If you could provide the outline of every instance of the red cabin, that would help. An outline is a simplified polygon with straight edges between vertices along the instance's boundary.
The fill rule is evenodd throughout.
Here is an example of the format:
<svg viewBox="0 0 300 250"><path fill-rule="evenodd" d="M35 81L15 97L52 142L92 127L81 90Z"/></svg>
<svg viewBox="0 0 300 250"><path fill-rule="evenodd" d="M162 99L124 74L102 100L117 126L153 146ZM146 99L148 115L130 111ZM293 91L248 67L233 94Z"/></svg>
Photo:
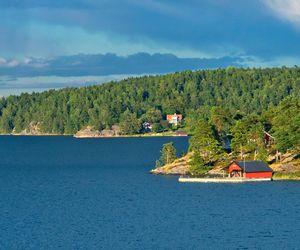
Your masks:
<svg viewBox="0 0 300 250"><path fill-rule="evenodd" d="M261 161L233 161L229 166L229 177L234 178L234 177L253 178L272 178L273 174L273 171L265 162Z"/></svg>

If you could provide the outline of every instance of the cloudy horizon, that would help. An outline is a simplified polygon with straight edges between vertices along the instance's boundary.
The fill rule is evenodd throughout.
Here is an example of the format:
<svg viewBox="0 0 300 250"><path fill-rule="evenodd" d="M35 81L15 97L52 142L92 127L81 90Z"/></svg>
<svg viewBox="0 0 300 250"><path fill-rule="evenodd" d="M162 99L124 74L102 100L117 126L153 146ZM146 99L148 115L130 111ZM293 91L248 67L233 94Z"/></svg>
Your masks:
<svg viewBox="0 0 300 250"><path fill-rule="evenodd" d="M63 0L59 1L41 0L25 0L21 2L14 0L2 0L0 4L0 12L2 19L0 25L0 73L2 77L0 83L0 95L18 92L17 88L31 91L37 85L42 89L79 85L72 77L83 77L83 86L85 76L106 76L107 81L120 75L124 78L128 75L159 74L177 71L225 67L229 66L246 67L258 67L291 66L300 64L300 3L296 0L259 0L247 1L229 0L171 1L147 0L143 1L131 0L107 1L85 0ZM61 77L60 81L49 82L54 76Z"/></svg>

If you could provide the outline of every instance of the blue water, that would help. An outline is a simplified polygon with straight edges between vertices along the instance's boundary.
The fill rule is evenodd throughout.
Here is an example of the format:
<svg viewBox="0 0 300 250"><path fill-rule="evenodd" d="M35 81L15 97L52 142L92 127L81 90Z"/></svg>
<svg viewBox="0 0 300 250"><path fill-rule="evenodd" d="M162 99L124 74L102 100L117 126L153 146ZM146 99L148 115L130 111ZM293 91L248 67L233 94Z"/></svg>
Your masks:
<svg viewBox="0 0 300 250"><path fill-rule="evenodd" d="M180 152L187 149L187 138L131 138L109 139L74 139L70 137L9 137L0 137L0 249L300 249L300 182L280 182L229 184L179 184L176 177L153 176L148 173L158 156L162 143L173 141Z"/></svg>

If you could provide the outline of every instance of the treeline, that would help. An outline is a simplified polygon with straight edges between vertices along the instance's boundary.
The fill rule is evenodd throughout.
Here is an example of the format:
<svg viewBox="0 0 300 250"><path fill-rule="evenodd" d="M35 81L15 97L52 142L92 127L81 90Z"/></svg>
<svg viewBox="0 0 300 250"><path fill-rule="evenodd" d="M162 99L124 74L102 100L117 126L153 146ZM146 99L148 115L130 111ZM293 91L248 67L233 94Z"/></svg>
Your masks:
<svg viewBox="0 0 300 250"><path fill-rule="evenodd" d="M249 114L239 115L232 115L228 109L220 107L207 108L205 106L195 111L193 118L188 117L187 122L193 134L190 140L190 145L189 149L191 156L189 163L189 173L193 175L202 176L207 174L207 172L216 166L226 166L233 160L259 160L272 162L281 160L281 155L287 152L296 159L300 157L300 100L299 96L290 95L283 100L278 105L262 111L260 114L254 112ZM162 151L165 154L172 151L170 149ZM163 157L160 162L164 164L167 162ZM171 146L166 144L163 149L167 147Z"/></svg>
<svg viewBox="0 0 300 250"><path fill-rule="evenodd" d="M106 84L81 88L67 88L59 90L52 90L40 93L24 94L2 98L0 102L0 133L21 132L32 124L37 124L43 133L72 134L89 125L101 130L119 124L124 133L137 133L141 131L141 124L145 121L153 123L157 132L168 129L168 125L165 120L165 114L182 113L187 125L192 131L196 120L200 118L215 120L214 124L216 131L226 134L230 133L232 125L250 115L261 115L267 110L274 110L274 114L281 113L286 109L278 110L276 108L282 100L288 96L292 96L296 101L300 94L300 67L291 68L245 69L230 67L225 69L193 71L188 71L160 76L148 76L137 78L131 78L117 82L111 82ZM268 130L272 129L268 123L272 120L272 111L262 125ZM223 119L228 119L228 124L217 120L223 114ZM275 136L284 137L283 133L275 132ZM280 123L280 118L271 122L275 124ZM228 128L223 128L225 123Z"/></svg>

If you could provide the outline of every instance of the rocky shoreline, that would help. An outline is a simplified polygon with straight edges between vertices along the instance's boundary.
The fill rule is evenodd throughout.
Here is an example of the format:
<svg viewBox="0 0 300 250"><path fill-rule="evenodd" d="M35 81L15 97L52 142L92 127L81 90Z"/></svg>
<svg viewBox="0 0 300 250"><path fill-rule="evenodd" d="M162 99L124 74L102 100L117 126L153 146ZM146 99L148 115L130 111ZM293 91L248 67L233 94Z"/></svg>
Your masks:
<svg viewBox="0 0 300 250"><path fill-rule="evenodd" d="M160 175L158 174L165 175L184 175L188 174L188 163L190 156L190 154L187 154L186 156L176 159L173 163L165 165L161 167L157 168L151 170L150 173Z"/></svg>
<svg viewBox="0 0 300 250"><path fill-rule="evenodd" d="M139 134L134 134L126 135L119 133L114 132L116 131L106 129L101 131L93 129L92 127L88 127L88 128L81 130L74 134L70 134L48 133L44 133L42 132L38 129L33 130L31 129L27 129L18 133L14 131L10 133L0 133L0 136L54 136L72 136L75 138L83 138L81 139L88 138L121 138L144 137L161 137L168 136L177 137L181 137L181 135L177 135L176 133L172 132L151 133Z"/></svg>
<svg viewBox="0 0 300 250"><path fill-rule="evenodd" d="M88 126L88 127L84 129L79 131L75 134L74 135L75 138L90 138L107 137L113 137L118 136L120 135L120 131L119 128L106 129L99 131L101 130L97 130L90 126Z"/></svg>
<svg viewBox="0 0 300 250"><path fill-rule="evenodd" d="M274 171L274 175L273 180L300 180L300 159L299 154L295 153L287 153L283 155L282 154L282 158L280 162L275 162L270 164L270 166ZM188 162L190 158L191 154L189 154L177 159L172 163L161 167L150 170L150 174L163 175L189 175L188 167L189 168ZM225 173L221 166L217 166L208 172L208 175L217 176L221 176Z"/></svg>

